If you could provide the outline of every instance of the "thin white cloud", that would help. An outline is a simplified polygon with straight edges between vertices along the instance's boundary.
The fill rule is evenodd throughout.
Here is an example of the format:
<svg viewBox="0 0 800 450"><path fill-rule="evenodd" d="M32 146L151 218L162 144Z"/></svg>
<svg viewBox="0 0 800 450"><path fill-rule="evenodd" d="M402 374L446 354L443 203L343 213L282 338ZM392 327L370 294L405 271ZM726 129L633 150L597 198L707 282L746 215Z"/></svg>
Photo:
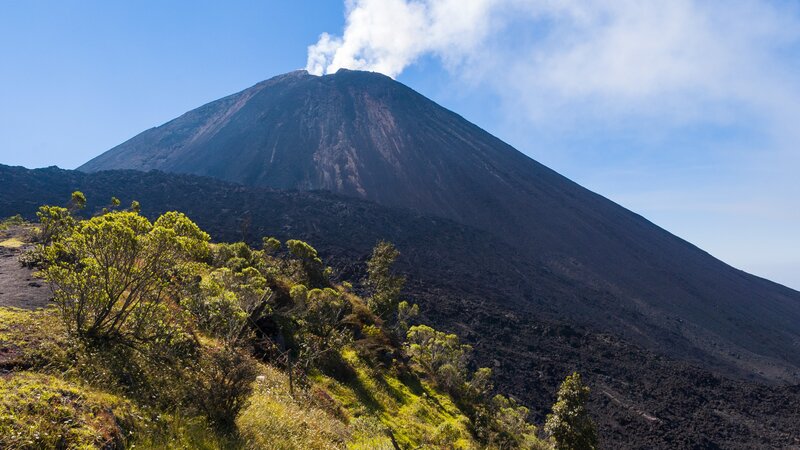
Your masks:
<svg viewBox="0 0 800 450"><path fill-rule="evenodd" d="M787 50L793 46L797 58L800 23L796 11L781 9L767 2L732 1L722 2L704 2L688 0L674 0L667 2L643 2L616 0L594 2L594 7L575 7L565 19L558 19L544 46L531 46L524 57L507 60L506 80L519 79L525 82L507 83L510 93L525 102L532 117L555 113L554 108L561 105L571 108L578 102L591 102L592 106L574 115L591 114L615 120L619 114L655 117L679 124L695 122L734 123L743 120L767 120L770 126L783 126L780 119L788 109L795 112L800 92L797 78L792 76L796 68L786 64Z"/></svg>

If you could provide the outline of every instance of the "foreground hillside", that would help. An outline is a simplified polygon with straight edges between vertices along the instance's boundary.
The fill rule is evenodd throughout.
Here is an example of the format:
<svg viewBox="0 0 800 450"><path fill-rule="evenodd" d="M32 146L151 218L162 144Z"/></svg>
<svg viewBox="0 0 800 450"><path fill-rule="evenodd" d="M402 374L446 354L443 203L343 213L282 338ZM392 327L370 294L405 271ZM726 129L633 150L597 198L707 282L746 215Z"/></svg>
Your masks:
<svg viewBox="0 0 800 450"><path fill-rule="evenodd" d="M528 422L528 409L494 391L491 369L474 367L471 348L456 337L417 323L417 307L400 298L405 279L392 269L398 251L383 241L374 248L359 297L349 282L335 283L313 247L302 241L264 238L258 250L243 244L209 243L209 236L181 213L167 212L152 222L140 215L138 201L124 211L115 197L103 211L84 221L72 214L85 207L85 195L76 191L67 207L40 207L35 226L16 218L0 223L0 247L14 251L20 264L36 268L38 277L53 289L53 304L33 311L0 305L0 448L29 449L54 448L395 449L399 448L492 449L596 448L595 428L584 407L589 392L576 373L565 381L545 427L539 430ZM22 300L19 306L42 306L37 296Z"/></svg>
<svg viewBox="0 0 800 450"><path fill-rule="evenodd" d="M314 243L323 259L344 279L361 279L366 274L364 264L375 242L387 238L402 250L397 269L409 275L406 291L409 299L419 304L421 319L443 330L455 332L474 348L478 365L492 367L498 388L515 396L531 409L533 422L542 423L563 377L578 369L593 387L589 403L604 444L613 448L667 448L717 445L726 448L783 447L797 444L796 424L800 421L800 394L798 387L778 387L733 379L701 368L642 349L642 345L565 320L563 312L575 298L597 294L554 276L544 268L529 265L508 246L477 230L408 211L392 209L324 193L272 192L232 185L197 177L135 172L106 172L91 175L57 169L30 170L0 166L0 191L14 194L0 196L0 217L21 213L32 220L41 203L61 204L75 188L86 192L89 202L83 213L98 213L114 195L126 204L138 198L144 214L154 219L168 210L184 210L205 230L226 241L246 240L260 246L260 236L273 235L282 240L298 238Z"/></svg>

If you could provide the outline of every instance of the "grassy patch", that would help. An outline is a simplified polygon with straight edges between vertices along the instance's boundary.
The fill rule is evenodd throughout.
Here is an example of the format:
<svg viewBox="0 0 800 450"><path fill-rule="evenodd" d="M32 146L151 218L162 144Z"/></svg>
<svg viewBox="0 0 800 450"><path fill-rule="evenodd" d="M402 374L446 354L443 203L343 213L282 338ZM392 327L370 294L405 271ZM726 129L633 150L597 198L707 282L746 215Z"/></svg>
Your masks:
<svg viewBox="0 0 800 450"><path fill-rule="evenodd" d="M355 432L349 448L391 448L390 432L401 448L433 448L464 449L477 448L467 427L468 420L448 397L439 393L429 385L412 374L396 375L371 370L353 351L348 350L342 355L358 374L354 379L344 383L322 375L315 376L315 381L321 385L341 404L353 420ZM369 424L366 428L373 432L359 433L358 421Z"/></svg>
<svg viewBox="0 0 800 450"><path fill-rule="evenodd" d="M56 448L84 449L97 448L116 448L122 446L134 432L137 422L141 419L132 404L115 396L90 389L47 375L24 372L17 372L0 377L0 448L27 449Z"/></svg>
<svg viewBox="0 0 800 450"><path fill-rule="evenodd" d="M2 231L16 226L25 225L26 221L19 215L14 216L10 217L0 220L0 231Z"/></svg>
<svg viewBox="0 0 800 450"><path fill-rule="evenodd" d="M188 417L178 412L168 415L158 416L153 432L145 434L140 433L131 448L154 450L228 450L245 449L241 441L235 436L223 436L216 432L203 417Z"/></svg>
<svg viewBox="0 0 800 450"><path fill-rule="evenodd" d="M67 337L63 324L54 308L41 309L33 311L15 308L0 307L0 369L10 370L14 369L47 368L53 366L62 367L66 362Z"/></svg>
<svg viewBox="0 0 800 450"><path fill-rule="evenodd" d="M294 399L289 392L289 383L287 375L273 367L265 366L262 375L258 378L256 390L250 399L250 404L239 416L237 423L245 447L249 449L273 449L277 450L302 449L344 449L349 436L347 425L327 411L320 407L313 397L313 391L296 391Z"/></svg>
<svg viewBox="0 0 800 450"><path fill-rule="evenodd" d="M0 247L12 248L14 249L21 248L24 244L24 242L19 239L15 237L14 238L10 238L2 241L0 241Z"/></svg>

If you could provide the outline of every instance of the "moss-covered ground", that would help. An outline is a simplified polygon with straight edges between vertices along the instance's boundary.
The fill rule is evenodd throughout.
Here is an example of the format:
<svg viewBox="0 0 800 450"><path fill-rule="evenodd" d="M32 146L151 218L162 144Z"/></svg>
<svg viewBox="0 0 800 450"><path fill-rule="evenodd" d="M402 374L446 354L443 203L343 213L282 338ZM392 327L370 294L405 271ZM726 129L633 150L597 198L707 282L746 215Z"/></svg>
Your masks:
<svg viewBox="0 0 800 450"><path fill-rule="evenodd" d="M467 420L448 396L441 393L411 371L400 373L373 368L349 348L343 351L343 359L355 375L343 382L317 372L305 380L296 380L293 396L286 371L263 364L247 406L237 418L238 436L220 435L200 417L186 415L181 411L158 411L137 404L114 389L82 376L70 363L73 346L55 309L25 310L0 306L0 448L28 449L73 448L253 449L394 449L392 438L402 448L438 448L457 449L478 448L467 428ZM97 374L103 368L94 367L86 371Z"/></svg>

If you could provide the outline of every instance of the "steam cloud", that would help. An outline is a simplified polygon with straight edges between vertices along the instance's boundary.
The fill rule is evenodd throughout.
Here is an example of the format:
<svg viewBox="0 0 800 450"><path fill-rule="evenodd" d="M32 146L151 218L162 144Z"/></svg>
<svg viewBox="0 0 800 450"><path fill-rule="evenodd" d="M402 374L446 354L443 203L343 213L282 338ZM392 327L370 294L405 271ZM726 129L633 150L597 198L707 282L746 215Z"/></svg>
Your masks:
<svg viewBox="0 0 800 450"><path fill-rule="evenodd" d="M416 1L398 0L352 0L347 2L347 15L345 31L342 37L336 37L324 32L317 43L309 47L307 69L312 74L321 75L335 72L341 68L376 71L395 77L420 56L426 54L437 54L445 60L459 59L473 51L489 35L491 14L500 2L495 0L420 0Z"/></svg>
<svg viewBox="0 0 800 450"><path fill-rule="evenodd" d="M782 92L798 93L797 84L790 81L797 67L785 64L785 50L800 47L800 11L796 4L749 0L346 0L346 21L342 37L323 33L317 43L308 48L307 70L314 75L332 74L341 68L375 71L394 77L423 56L437 56L452 73L473 81L488 81L513 98L519 89L537 96L571 98L615 97L617 103L642 101L648 106L657 95L686 95L689 102L696 102L696 96L729 102L781 102ZM687 114L685 105L672 105Z"/></svg>

